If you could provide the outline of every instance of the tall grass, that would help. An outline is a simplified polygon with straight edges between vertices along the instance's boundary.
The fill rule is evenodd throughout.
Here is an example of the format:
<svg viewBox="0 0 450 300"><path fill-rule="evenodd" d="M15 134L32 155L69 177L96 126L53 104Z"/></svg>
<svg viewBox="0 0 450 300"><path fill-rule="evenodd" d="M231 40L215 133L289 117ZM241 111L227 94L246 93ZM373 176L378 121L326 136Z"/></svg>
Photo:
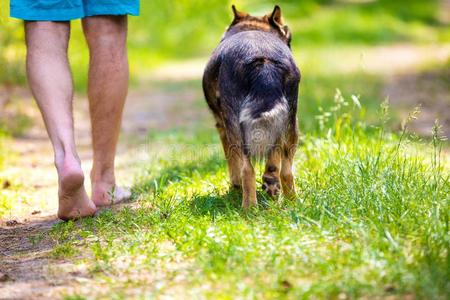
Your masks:
<svg viewBox="0 0 450 300"><path fill-rule="evenodd" d="M135 205L116 212L106 211L94 219L87 219L77 226L72 223L60 224L53 229L53 236L65 251L58 252L62 258L76 245L84 254L79 259L93 277L91 284L105 283L109 291L80 292L79 296L136 297L158 297L182 295L189 297L221 299L246 298L278 299L403 297L408 296L429 299L445 299L450 293L449 278L449 170L440 163L440 148L443 142L436 126L433 141L412 142L406 123L400 135L387 132L384 127L389 117L387 101L380 108L378 125L370 125L355 112L361 111L359 98L337 92L332 109L322 112L317 119L323 126L318 133L304 135L295 162L298 195L295 201L284 199L273 201L258 193L260 207L250 212L240 210L240 193L229 190L226 168L213 128L198 130L199 138L186 142L183 133L152 137L154 155L150 155L134 189ZM164 156L156 145L166 145Z"/></svg>

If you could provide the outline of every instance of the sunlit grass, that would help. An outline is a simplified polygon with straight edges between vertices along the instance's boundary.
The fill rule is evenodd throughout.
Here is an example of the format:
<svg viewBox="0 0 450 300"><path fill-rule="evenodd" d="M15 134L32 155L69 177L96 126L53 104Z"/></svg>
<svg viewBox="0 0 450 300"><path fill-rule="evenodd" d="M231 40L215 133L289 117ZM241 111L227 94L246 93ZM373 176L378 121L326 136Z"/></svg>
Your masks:
<svg viewBox="0 0 450 300"><path fill-rule="evenodd" d="M117 212L105 211L95 218L82 221L77 227L72 222L60 224L53 229L54 240L65 242L63 250L73 243L82 249L81 263L89 266L94 283L107 284L109 292L93 292L79 295L109 297L187 295L217 299L250 298L277 298L296 299L345 297L349 298L410 295L421 298L445 298L449 291L448 279L448 220L449 170L442 165L440 151L443 141L437 131L431 142L410 142L406 124L400 135L386 133L383 126L388 118L385 104L379 116L379 126L370 126L363 120L353 115L358 105L337 94L330 118L318 134L305 134L294 163L298 195L295 201L267 199L263 193L258 193L260 204L257 209L246 213L240 209L240 193L229 190L226 168L213 128L199 131L200 140L184 139L183 132L151 136L149 143L170 145L166 154L151 156L137 179L134 189L135 205Z"/></svg>
<svg viewBox="0 0 450 300"><path fill-rule="evenodd" d="M373 1L367 4L350 5L342 3L322 6L334 1L280 1L294 35L294 53L301 68L303 77L300 89L299 117L302 138L295 161L298 196L295 201L272 201L259 191L260 207L247 213L240 210L241 194L229 190L228 176L219 140L211 120L200 119L192 126L151 133L148 138L147 155L135 180L133 204L118 211L105 210L97 217L78 222L58 223L50 233L56 245L49 256L85 266L90 278L81 292L66 299L81 299L99 296L110 298L177 296L218 299L252 298L295 299L322 298L400 297L409 296L428 299L447 298L450 292L449 279L449 170L439 150L443 142L436 131L430 141L412 139L406 130L395 135L386 131L389 121L385 112L376 114L382 101L383 75L367 72L365 54L372 46L403 42L424 44L449 41L449 29L440 25L435 18L435 1ZM132 80L153 88L172 90L201 88L198 80L152 85L145 81L148 70L168 60L208 56L217 43L230 17L230 4L222 1L177 1L178 6L169 1L142 1L142 14L149 17L130 18L129 51ZM0 29L0 69L0 83L24 84L23 35L20 22L12 21L5 25L3 17ZM88 55L79 22L73 22L70 56L77 91L85 92ZM5 216L23 195L23 187L14 185L0 191L0 217ZM274 3L266 1L236 1L242 9L263 13L271 9ZM0 135L0 169L8 153L5 144L9 137ZM194 109L205 109L205 102L199 97ZM259 178L263 165L258 165Z"/></svg>

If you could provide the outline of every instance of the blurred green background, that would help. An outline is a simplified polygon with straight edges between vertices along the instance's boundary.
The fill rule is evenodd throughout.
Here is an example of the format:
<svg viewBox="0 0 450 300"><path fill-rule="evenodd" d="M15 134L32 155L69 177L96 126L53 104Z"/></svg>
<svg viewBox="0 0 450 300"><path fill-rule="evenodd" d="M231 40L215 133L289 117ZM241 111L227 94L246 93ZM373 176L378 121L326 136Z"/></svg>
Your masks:
<svg viewBox="0 0 450 300"><path fill-rule="evenodd" d="M231 3L236 4L239 9L260 15L270 12L275 4L281 5L285 19L293 33L293 52L303 73L303 79L301 88L302 128L309 131L317 128L316 115L331 105L336 89L341 89L344 95L359 95L369 112L374 111L387 95L386 83L397 70L389 65L398 61L403 72L402 60L406 60L407 73L420 74L431 70L437 81L444 82L438 93L443 98L441 91L448 93L448 59L442 59L442 55L449 57L450 29L445 11L449 1L429 0L304 0L300 1L288 0L272 1L250 0L246 1L200 0L175 0L169 1L141 1L141 17L129 17L129 50L132 87L142 86L151 77L157 80L157 76L151 76L156 68L169 62L179 62L196 59L198 69L202 68L232 18ZM23 29L21 21L8 18L9 10L8 3L2 1L0 9L0 86L25 86ZM70 57L76 90L85 94L88 54L79 21L73 21L70 48ZM412 109L423 98L405 104ZM439 111L449 106L438 102ZM199 77L192 84L198 89ZM436 50L441 52L438 60Z"/></svg>
<svg viewBox="0 0 450 300"><path fill-rule="evenodd" d="M260 1L256 0L240 1L206 0L173 0L169 1L156 0L152 1L141 1L141 17L130 17L129 49L134 75L168 59L183 59L208 55L216 45L226 26L230 23L231 15L230 7L233 2L242 10L249 11L255 14L263 14L270 12L275 2L282 7L285 18L293 32L293 44L294 52L300 52L303 47L331 47L346 45L375 45L402 42L425 43L450 42L450 28L439 21L439 1L435 0L376 0L372 1L360 0L347 1L343 0L301 0ZM24 84L23 63L24 50L22 26L20 21L8 18L9 10L7 1L2 1L0 8L0 65L2 69L0 76L0 83ZM78 20L73 25L70 55L77 86L83 88L86 62L88 56Z"/></svg>

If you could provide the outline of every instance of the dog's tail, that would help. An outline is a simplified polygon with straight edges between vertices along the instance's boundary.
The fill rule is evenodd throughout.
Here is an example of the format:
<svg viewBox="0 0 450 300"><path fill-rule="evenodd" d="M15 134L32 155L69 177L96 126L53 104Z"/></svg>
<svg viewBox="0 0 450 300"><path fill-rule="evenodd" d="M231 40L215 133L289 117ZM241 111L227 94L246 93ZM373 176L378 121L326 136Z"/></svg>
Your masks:
<svg viewBox="0 0 450 300"><path fill-rule="evenodd" d="M281 142L283 134L288 123L289 104L283 93L283 70L277 62L263 58L255 60L246 66L247 79L250 81L250 91L242 103L239 116L239 120L244 148L246 152L252 156L262 157Z"/></svg>

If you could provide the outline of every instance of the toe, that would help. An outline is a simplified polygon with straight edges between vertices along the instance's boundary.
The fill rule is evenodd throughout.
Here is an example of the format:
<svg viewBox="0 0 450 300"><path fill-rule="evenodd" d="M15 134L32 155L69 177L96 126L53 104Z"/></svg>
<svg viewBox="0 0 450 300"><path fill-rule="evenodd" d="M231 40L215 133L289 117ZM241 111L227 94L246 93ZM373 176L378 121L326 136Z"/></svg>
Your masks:
<svg viewBox="0 0 450 300"><path fill-rule="evenodd" d="M100 201L96 200L95 202L97 206L109 206L121 203L130 199L132 194L131 193L130 189L117 186L112 187L110 190L103 194L102 201Z"/></svg>
<svg viewBox="0 0 450 300"><path fill-rule="evenodd" d="M132 194L131 193L130 189L121 187L116 187L116 192L114 204L129 200L130 199Z"/></svg>

